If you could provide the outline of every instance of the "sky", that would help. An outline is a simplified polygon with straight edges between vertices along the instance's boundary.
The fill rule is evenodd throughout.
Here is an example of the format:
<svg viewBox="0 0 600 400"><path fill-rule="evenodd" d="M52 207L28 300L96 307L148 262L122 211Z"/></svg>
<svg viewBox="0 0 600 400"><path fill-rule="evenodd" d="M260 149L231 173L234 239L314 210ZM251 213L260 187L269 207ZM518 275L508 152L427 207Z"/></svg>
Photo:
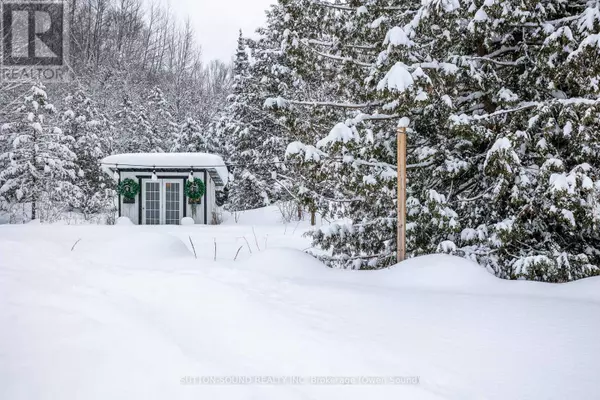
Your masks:
<svg viewBox="0 0 600 400"><path fill-rule="evenodd" d="M203 48L203 58L205 62L215 59L220 59L227 62L232 59L235 50L240 28L246 36L254 37L253 32L266 21L265 10L277 0L164 0L165 3L170 3L172 9L182 21L189 16L196 32L196 40Z"/></svg>

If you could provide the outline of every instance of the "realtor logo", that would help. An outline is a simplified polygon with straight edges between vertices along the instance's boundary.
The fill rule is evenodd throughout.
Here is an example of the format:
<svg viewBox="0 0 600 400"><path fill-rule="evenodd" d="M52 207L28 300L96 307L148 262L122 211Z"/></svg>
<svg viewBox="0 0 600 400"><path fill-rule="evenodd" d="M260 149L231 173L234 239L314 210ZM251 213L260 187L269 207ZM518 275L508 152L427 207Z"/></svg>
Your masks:
<svg viewBox="0 0 600 400"><path fill-rule="evenodd" d="M0 80L17 81L67 81L70 75L66 72L68 52L68 40L67 5L66 0L0 0L0 31L2 38L0 58L1 73Z"/></svg>

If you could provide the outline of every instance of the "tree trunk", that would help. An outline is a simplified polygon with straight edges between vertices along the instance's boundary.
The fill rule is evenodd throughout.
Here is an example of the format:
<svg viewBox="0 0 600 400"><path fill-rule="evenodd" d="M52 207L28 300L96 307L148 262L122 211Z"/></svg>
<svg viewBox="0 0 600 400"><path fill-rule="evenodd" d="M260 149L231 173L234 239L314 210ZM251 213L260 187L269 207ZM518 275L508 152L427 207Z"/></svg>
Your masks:
<svg viewBox="0 0 600 400"><path fill-rule="evenodd" d="M37 215L36 205L36 201L34 199L31 204L31 219L34 220L36 219Z"/></svg>
<svg viewBox="0 0 600 400"><path fill-rule="evenodd" d="M315 226L316 224L316 212L315 210L311 210L311 226Z"/></svg>

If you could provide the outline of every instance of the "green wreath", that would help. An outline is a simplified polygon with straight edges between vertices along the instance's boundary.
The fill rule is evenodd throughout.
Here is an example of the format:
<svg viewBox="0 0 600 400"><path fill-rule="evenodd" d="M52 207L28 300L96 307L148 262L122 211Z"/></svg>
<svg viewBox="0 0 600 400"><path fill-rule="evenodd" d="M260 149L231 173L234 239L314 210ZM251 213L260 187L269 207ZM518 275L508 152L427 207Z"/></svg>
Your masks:
<svg viewBox="0 0 600 400"><path fill-rule="evenodd" d="M196 178L192 181L187 180L185 188L185 193L188 198L194 200L198 200L202 198L205 194L206 190L204 182L200 179Z"/></svg>
<svg viewBox="0 0 600 400"><path fill-rule="evenodd" d="M127 199L134 199L138 194L140 190L139 184L133 179L127 178L120 182L117 188L117 191L119 194Z"/></svg>

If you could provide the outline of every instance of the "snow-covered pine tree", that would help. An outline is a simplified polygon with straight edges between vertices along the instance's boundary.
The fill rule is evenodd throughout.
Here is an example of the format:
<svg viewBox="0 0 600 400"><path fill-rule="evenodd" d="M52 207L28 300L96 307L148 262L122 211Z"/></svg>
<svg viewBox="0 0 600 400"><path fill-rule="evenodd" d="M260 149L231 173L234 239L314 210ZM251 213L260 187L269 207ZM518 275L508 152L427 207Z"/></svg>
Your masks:
<svg viewBox="0 0 600 400"><path fill-rule="evenodd" d="M176 148L180 132L180 128L173 114L173 108L159 86L154 86L147 95L147 103L148 123L150 127L152 142L151 147L154 147L154 152L168 152L172 151Z"/></svg>
<svg viewBox="0 0 600 400"><path fill-rule="evenodd" d="M204 132L197 121L192 118L187 118L187 120L181 125L175 147L176 151L183 152L194 152L217 153L215 150L216 145L212 142L212 138Z"/></svg>
<svg viewBox="0 0 600 400"><path fill-rule="evenodd" d="M151 117L152 113L145 104L141 104L136 111L137 120L135 120L135 137L139 146L136 151L144 153L163 153L165 144L163 141L163 135L158 133L155 127L154 122Z"/></svg>
<svg viewBox="0 0 600 400"><path fill-rule="evenodd" d="M116 146L119 152L128 153L144 152L145 153L165 152L165 148L168 147L167 139L172 132L170 125L164 123L163 115L161 112L161 102L154 102L157 93L154 89L143 96L134 98L126 94L124 95L120 110L116 114L115 127L119 134L116 139Z"/></svg>
<svg viewBox="0 0 600 400"><path fill-rule="evenodd" d="M108 155L112 146L112 139L110 126L106 118L99 113L92 101L83 91L79 90L65 99L65 107L69 109L63 113L61 128L63 133L73 138L74 142L72 148L76 156L76 164L78 171L78 176L74 183L79 189L79 197L68 200L71 206L81 211L86 218L90 216L111 209L114 192L112 188L113 182L102 170L100 162L104 157Z"/></svg>
<svg viewBox="0 0 600 400"><path fill-rule="evenodd" d="M310 128L309 134L290 144L288 151L292 168L305 168L300 174L303 178L300 188L302 195L328 217L339 221L313 232L314 244L331 254L321 257L331 266L347 268L379 268L392 264L395 259L395 227L396 223L395 188L395 125L401 116L390 112L384 101L376 101L377 83L368 79L380 52L386 47L384 43L385 35L373 21L382 20L396 11L401 15L403 7L391 1L368 1L368 9L362 2L354 1L343 5L309 0L280 1L286 10L289 28L284 33L286 51L291 67L302 79L304 90L292 93L297 97L273 100L272 104L285 107L293 114L300 108L310 108L309 120L299 123ZM397 93L398 102L403 98Z"/></svg>
<svg viewBox="0 0 600 400"><path fill-rule="evenodd" d="M316 213L324 214L323 210L327 210L334 192L326 189L334 187L335 181L332 176L324 173L320 158L323 154L312 144L320 132L331 127L331 123L344 115L344 111L339 109L333 110L302 102L308 98L317 102L335 101L339 83L337 79L339 71L329 65L324 68L319 67L319 55L300 46L297 40L298 31L314 30L325 14L311 13L298 2L280 2L267 11L267 26L258 30L261 36L262 47L269 50L263 51L263 56L269 61L262 64L270 66L270 71L263 68L261 83L269 86L269 93L275 93L278 97L266 99L265 107L271 111L285 141L281 146L286 148L285 163L280 163L273 171L278 183L297 204L300 212L309 211L314 218ZM315 67L308 74L304 74L305 66Z"/></svg>
<svg viewBox="0 0 600 400"><path fill-rule="evenodd" d="M599 185L598 80L600 69L598 61L598 1L543 1L526 2L506 0L502 1L423 1L411 14L410 21L390 27L387 36L394 48L380 55L374 77L387 86L399 67L411 73L414 82L429 82L422 92L413 85L410 90L416 93L415 101L422 100L422 109L413 108L410 141L417 149L411 153L412 162L419 164L410 174L411 251L415 254L445 251L475 259L503 278L522 278L558 282L581 278L598 273L598 189ZM394 99L390 90L384 90L379 96L391 105ZM392 109L397 113L407 115L402 102Z"/></svg>
<svg viewBox="0 0 600 400"><path fill-rule="evenodd" d="M138 134L139 130L139 126L138 121L139 119L137 110L130 96L124 93L122 102L118 111L116 112L114 120L116 134L115 141L115 151L119 153L133 153L143 151L142 149L145 149L145 143L142 142Z"/></svg>
<svg viewBox="0 0 600 400"><path fill-rule="evenodd" d="M234 80L233 93L229 98L230 103L226 110L225 115L219 123L221 132L218 136L226 138L228 144L229 161L233 166L233 181L230 188L229 207L233 210L247 210L267 205L281 198L282 188L276 183L272 171L283 157L284 143L280 139L279 128L270 113L263 109L264 100L269 96L262 83L261 69L270 67L269 61L263 57L267 50L260 47L257 42L244 38L240 31L233 69ZM251 50L254 57L251 64L248 54Z"/></svg>
<svg viewBox="0 0 600 400"><path fill-rule="evenodd" d="M315 243L334 254L330 264L358 268L386 266L394 262L395 190L395 123L400 117L409 117L409 249L413 255L442 251L474 258L501 277L564 281L596 274L599 260L597 252L598 142L598 5L597 1L551 2L429 0L425 1L353 1L342 5L308 0L282 0L279 4L289 9L286 56L292 61L294 70L306 81L330 67L339 69L335 81L343 91L326 93L339 100L319 103L309 96L304 101L276 99L288 108L309 103L332 110L336 107L358 110L345 120L339 120L332 131L315 143L294 143L289 150L308 160L314 158L315 147L321 151L319 173L306 176L308 189L318 187L320 177L335 174L339 181L330 187L341 196L331 208L351 222L315 232Z"/></svg>
<svg viewBox="0 0 600 400"><path fill-rule="evenodd" d="M0 174L0 196L10 203L25 203L31 205L31 218L37 220L40 216L38 212L42 207L67 204L69 200L79 196L78 189L73 183L77 176L75 163L76 156L71 149L74 139L63 132L60 128L53 126L51 117L55 112L55 108L49 101L43 85L35 85L25 99L24 104L14 113L16 120L3 128L3 132L7 133L12 147L0 155L0 163L2 167Z"/></svg>

